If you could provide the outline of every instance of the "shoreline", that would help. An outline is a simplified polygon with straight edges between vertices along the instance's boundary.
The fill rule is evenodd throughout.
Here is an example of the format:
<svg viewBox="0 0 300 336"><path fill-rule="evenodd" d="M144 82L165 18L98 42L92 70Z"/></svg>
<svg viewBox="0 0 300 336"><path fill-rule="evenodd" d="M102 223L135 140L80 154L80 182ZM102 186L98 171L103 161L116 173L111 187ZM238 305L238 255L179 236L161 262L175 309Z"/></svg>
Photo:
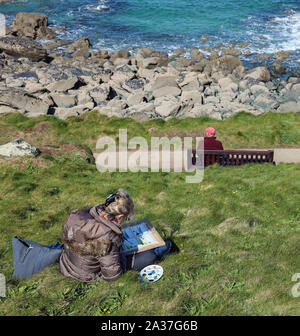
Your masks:
<svg viewBox="0 0 300 336"><path fill-rule="evenodd" d="M284 65L291 55L285 51L278 51L273 56L273 67L267 67L255 62L252 67L246 67L240 58L245 56L238 48L248 44L240 45L204 53L199 48L192 48L187 58L187 49L181 48L174 50L173 54L148 48L141 48L134 50L119 50L115 52L107 50L94 50L87 36L83 37L76 42L57 39L57 31L64 28L54 30L48 26L48 16L38 13L18 13L11 27L7 27L7 35L0 38L0 59L2 71L0 83L0 113L19 112L31 117L43 114L50 114L62 119L72 116L77 116L87 111L96 110L108 116L129 117L141 122L155 118L180 118L204 116L214 119L223 120L240 111L245 111L258 115L269 111L278 112L300 112L300 79L298 74L288 74ZM263 54L261 58L270 61L270 55ZM46 43L40 44L41 39Z"/></svg>

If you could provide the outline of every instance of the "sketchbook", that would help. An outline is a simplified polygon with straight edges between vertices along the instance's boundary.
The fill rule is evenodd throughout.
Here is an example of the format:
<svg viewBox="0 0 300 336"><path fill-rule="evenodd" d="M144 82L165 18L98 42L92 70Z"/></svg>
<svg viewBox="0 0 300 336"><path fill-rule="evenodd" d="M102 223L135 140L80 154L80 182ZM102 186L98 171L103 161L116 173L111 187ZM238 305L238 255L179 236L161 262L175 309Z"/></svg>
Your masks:
<svg viewBox="0 0 300 336"><path fill-rule="evenodd" d="M164 241L148 219L141 220L130 223L123 225L122 232L123 232L124 240L121 251L127 254L137 253L145 251L161 246L165 245Z"/></svg>

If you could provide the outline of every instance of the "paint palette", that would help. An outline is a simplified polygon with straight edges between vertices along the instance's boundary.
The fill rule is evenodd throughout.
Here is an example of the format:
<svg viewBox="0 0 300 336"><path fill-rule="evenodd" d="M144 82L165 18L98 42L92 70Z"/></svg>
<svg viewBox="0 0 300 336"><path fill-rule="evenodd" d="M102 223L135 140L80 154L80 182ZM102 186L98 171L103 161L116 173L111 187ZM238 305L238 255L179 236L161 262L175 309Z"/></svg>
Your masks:
<svg viewBox="0 0 300 336"><path fill-rule="evenodd" d="M147 266L140 271L140 276L142 281L147 283L152 282L158 281L162 276L163 274L163 269L161 266L157 265L150 265L148 266Z"/></svg>

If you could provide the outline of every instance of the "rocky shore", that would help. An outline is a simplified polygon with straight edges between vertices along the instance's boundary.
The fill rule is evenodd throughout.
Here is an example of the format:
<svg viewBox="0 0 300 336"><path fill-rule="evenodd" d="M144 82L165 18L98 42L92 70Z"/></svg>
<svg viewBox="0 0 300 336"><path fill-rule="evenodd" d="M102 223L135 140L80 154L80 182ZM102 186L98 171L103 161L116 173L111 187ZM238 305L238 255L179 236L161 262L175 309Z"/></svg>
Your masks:
<svg viewBox="0 0 300 336"><path fill-rule="evenodd" d="M91 110L96 110L108 116L129 117L141 122L154 118L167 119L173 117L180 118L206 116L218 120L225 119L238 112L245 111L258 115L268 111L281 112L300 112L300 79L291 75L286 81L280 80L280 72L284 71L282 61L288 58L288 53L282 50L272 56L277 60L272 70L260 65L251 69L246 68L239 58L241 51L233 48L221 48L204 55L199 49L193 48L187 58L185 49L176 49L172 55L148 48L141 48L132 53L127 50L121 50L114 52L103 50L91 51L91 44L86 36L75 42L57 39L55 30L48 27L48 19L46 15L35 13L18 13L12 26L7 28L6 36L0 37L0 113L19 112L30 117L48 114L64 119L70 116L77 116ZM38 40L48 40L41 44Z"/></svg>

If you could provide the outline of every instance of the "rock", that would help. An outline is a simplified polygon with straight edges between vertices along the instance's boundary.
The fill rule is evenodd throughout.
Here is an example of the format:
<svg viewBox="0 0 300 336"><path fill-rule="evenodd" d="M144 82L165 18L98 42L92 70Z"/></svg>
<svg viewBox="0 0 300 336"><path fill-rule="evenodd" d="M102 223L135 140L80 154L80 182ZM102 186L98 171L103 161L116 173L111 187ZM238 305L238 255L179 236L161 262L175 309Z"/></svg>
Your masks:
<svg viewBox="0 0 300 336"><path fill-rule="evenodd" d="M145 87L145 90L152 91L154 91L163 87L178 87L176 79L176 76L162 75L160 76L158 76L154 81L154 82L147 84L147 87Z"/></svg>
<svg viewBox="0 0 300 336"><path fill-rule="evenodd" d="M147 114L148 113L138 112L134 112L127 114L126 117L134 119L136 121L141 123L147 121L151 119L151 115Z"/></svg>
<svg viewBox="0 0 300 336"><path fill-rule="evenodd" d="M291 101L296 101L294 102L300 103L300 83L288 83L285 88L281 91L280 96L280 101L283 103Z"/></svg>
<svg viewBox="0 0 300 336"><path fill-rule="evenodd" d="M218 68L222 71L225 76L232 73L234 69L240 66L242 66L242 62L238 59L234 57L229 55L224 55L226 56L222 56L215 61Z"/></svg>
<svg viewBox="0 0 300 336"><path fill-rule="evenodd" d="M242 42L237 45L239 48L244 48L250 45L250 43L248 42Z"/></svg>
<svg viewBox="0 0 300 336"><path fill-rule="evenodd" d="M104 106L102 107L97 107L96 110L98 110L100 114L105 115L109 117L125 117L125 111L123 110L119 107Z"/></svg>
<svg viewBox="0 0 300 336"><path fill-rule="evenodd" d="M219 79L218 83L221 89L221 91L230 91L237 92L238 90L238 85L232 81L232 79L231 79L227 77Z"/></svg>
<svg viewBox="0 0 300 336"><path fill-rule="evenodd" d="M135 79L127 80L126 80L124 84L121 86L130 92L134 92L134 91L143 89L146 83L146 81L144 79L140 78L133 78Z"/></svg>
<svg viewBox="0 0 300 336"><path fill-rule="evenodd" d="M200 88L200 84L198 78L198 73L196 72L186 72L188 73L184 74L184 77L181 81L180 79L178 84L182 90L186 91L190 91L199 90Z"/></svg>
<svg viewBox="0 0 300 336"><path fill-rule="evenodd" d="M23 111L30 116L44 115L47 114L51 104L45 102L41 99L30 94L23 90L17 89L10 89L8 90L4 90L0 91L0 104L9 106L12 108L17 109Z"/></svg>
<svg viewBox="0 0 300 336"><path fill-rule="evenodd" d="M92 58L107 59L111 58L110 57L110 52L106 50L100 50L96 51L92 51L92 55L91 53Z"/></svg>
<svg viewBox="0 0 300 336"><path fill-rule="evenodd" d="M279 62L275 62L271 65L274 67L276 73L280 73L281 74L286 72L286 67L282 66Z"/></svg>
<svg viewBox="0 0 300 336"><path fill-rule="evenodd" d="M128 65L130 64L130 60L126 58L116 58L113 60L111 59L113 58L109 59L113 62L114 65L118 67L119 66Z"/></svg>
<svg viewBox="0 0 300 336"><path fill-rule="evenodd" d="M153 70L146 69L140 68L137 73L137 77L147 79L147 80L152 81L154 78L156 74Z"/></svg>
<svg viewBox="0 0 300 336"><path fill-rule="evenodd" d="M245 78L252 78L259 81L266 82L270 81L271 76L269 71L267 68L263 67L256 67L248 72L245 76Z"/></svg>
<svg viewBox="0 0 300 336"><path fill-rule="evenodd" d="M89 49L91 48L91 44L87 36L84 36L78 40L65 50L65 52L69 53L73 53L77 50L82 49Z"/></svg>
<svg viewBox="0 0 300 336"><path fill-rule="evenodd" d="M292 112L299 113L300 111L300 103L298 103L294 101L290 101L285 103L284 103L279 106L277 110L279 112Z"/></svg>
<svg viewBox="0 0 300 336"><path fill-rule="evenodd" d="M58 106L56 107L61 107L68 108L72 107L76 105L76 100L74 94L73 96L66 94L58 94L54 93L50 95L56 105Z"/></svg>
<svg viewBox="0 0 300 336"><path fill-rule="evenodd" d="M172 61L168 63L168 66L173 68L179 71L180 71L184 70L184 66L179 62L175 61Z"/></svg>
<svg viewBox="0 0 300 336"><path fill-rule="evenodd" d="M199 91L195 90L196 91L183 91L180 98L183 103L188 104L202 104L203 102L203 93L202 95Z"/></svg>
<svg viewBox="0 0 300 336"><path fill-rule="evenodd" d="M216 104L220 103L220 97L214 96L209 96L204 99L204 104Z"/></svg>
<svg viewBox="0 0 300 336"><path fill-rule="evenodd" d="M7 79L6 77L5 83L6 81L6 86L9 87L15 88L20 87L24 87L25 85L25 80L21 78L18 78L16 79L12 77L8 77Z"/></svg>
<svg viewBox="0 0 300 336"><path fill-rule="evenodd" d="M179 110L181 105L180 104L178 100L174 97L168 96L164 96L166 97L162 97L155 100L155 105L156 105L155 109L156 113L162 117L164 117L175 116Z"/></svg>
<svg viewBox="0 0 300 336"><path fill-rule="evenodd" d="M127 50L122 49L118 51L112 55L111 56L111 60L114 61L115 59L122 58L128 59L131 55L129 51Z"/></svg>
<svg viewBox="0 0 300 336"><path fill-rule="evenodd" d="M115 98L111 100L110 100L107 105L107 107L115 107L121 109L119 110L123 110L127 108L128 106L127 101L125 100Z"/></svg>
<svg viewBox="0 0 300 336"><path fill-rule="evenodd" d="M253 102L253 105L258 107L264 110L265 111L269 111L274 110L278 108L279 104L274 98L269 95L263 94L261 94L257 96Z"/></svg>
<svg viewBox="0 0 300 336"><path fill-rule="evenodd" d="M28 81L25 86L25 88L24 88L26 92L33 94L41 91L44 90L44 86L42 84L38 83L36 83Z"/></svg>
<svg viewBox="0 0 300 336"><path fill-rule="evenodd" d="M300 83L300 78L293 76L289 76L288 81L288 83Z"/></svg>
<svg viewBox="0 0 300 336"><path fill-rule="evenodd" d="M227 91L221 91L219 92L219 96L221 100L221 102L225 102L223 101L229 102L233 102L237 97L238 93L235 91L229 90L225 90Z"/></svg>
<svg viewBox="0 0 300 336"><path fill-rule="evenodd" d="M136 105L128 108L127 111L129 113L137 112L139 113L143 113L147 114L152 115L155 113L155 107L153 103L142 102L142 103Z"/></svg>
<svg viewBox="0 0 300 336"><path fill-rule="evenodd" d="M197 77L200 84L200 85L205 86L211 84L212 81L211 80L207 74L205 73L201 73L203 74L198 74L198 76Z"/></svg>
<svg viewBox="0 0 300 336"><path fill-rule="evenodd" d="M210 104L201 105L197 104L195 104L194 108L185 116L188 117L194 117L192 118L204 116L211 118L211 119L222 120L222 116L220 112L216 111L216 108L214 104L210 103Z"/></svg>
<svg viewBox="0 0 300 336"><path fill-rule="evenodd" d="M236 49L231 49L231 48L229 49L223 49L221 55L223 56L225 55L238 56L242 55L242 52L241 51Z"/></svg>
<svg viewBox="0 0 300 336"><path fill-rule="evenodd" d="M136 53L136 57L139 61L139 59L155 57L166 59L168 59L168 54L164 52L160 52L150 48L139 48Z"/></svg>
<svg viewBox="0 0 300 336"><path fill-rule="evenodd" d="M90 96L91 96L96 103L98 105L102 103L104 101L113 99L117 94L114 88L112 88L108 83L104 83L97 87L96 87L89 91Z"/></svg>
<svg viewBox="0 0 300 336"><path fill-rule="evenodd" d="M12 31L13 35L29 37L34 39L38 37L41 38L47 38L52 39L57 35L54 31L48 27L48 18L46 15L39 13L29 13L21 12L16 14L16 21L13 22L12 27Z"/></svg>
<svg viewBox="0 0 300 336"><path fill-rule="evenodd" d="M278 51L280 52L276 52L274 55L274 57L278 60L284 60L290 57L290 55L288 51Z"/></svg>
<svg viewBox="0 0 300 336"><path fill-rule="evenodd" d="M253 102L254 98L254 97L253 95L251 99L251 93L250 89L247 89L245 90L241 93L238 95L237 100L239 102L243 104L251 104Z"/></svg>
<svg viewBox="0 0 300 336"><path fill-rule="evenodd" d="M81 90L77 93L76 98L78 106L79 105L85 105L89 103L93 103L94 101L90 94L87 90ZM69 92L70 94L70 91Z"/></svg>
<svg viewBox="0 0 300 336"><path fill-rule="evenodd" d="M18 138L20 139L15 139L15 140L0 146L0 155L3 156L7 157L26 156L28 155L36 157L37 156L41 153L39 149L31 145L23 140L24 139Z"/></svg>
<svg viewBox="0 0 300 336"><path fill-rule="evenodd" d="M88 48L80 48L82 49L78 49L72 53L72 57L77 58L75 57L79 57L88 58L90 55L90 53Z"/></svg>
<svg viewBox="0 0 300 336"><path fill-rule="evenodd" d="M255 56L262 59L267 59L271 58L271 55L270 54L262 53L264 54L259 54Z"/></svg>
<svg viewBox="0 0 300 336"><path fill-rule="evenodd" d="M135 78L135 74L133 70L127 65L123 65L123 66L116 68L115 71L111 77L111 80L116 83L120 85L121 85L125 82L134 78Z"/></svg>
<svg viewBox="0 0 300 336"><path fill-rule="evenodd" d="M145 94L145 92L139 92L137 93L133 93L128 96L127 101L127 102L129 106L133 106L141 103L146 101Z"/></svg>
<svg viewBox="0 0 300 336"><path fill-rule="evenodd" d="M46 50L37 42L30 39L26 37L0 37L0 51L5 53L10 56L17 58L23 58L23 57L27 58L31 61L35 62L44 61L48 61L48 56Z"/></svg>
<svg viewBox="0 0 300 336"><path fill-rule="evenodd" d="M181 64L185 67L186 67L190 66L194 64L194 61L190 59L188 59L184 57L181 57L177 59L177 62Z"/></svg>
<svg viewBox="0 0 300 336"><path fill-rule="evenodd" d="M6 105L0 105L0 114L11 113L20 112L17 108L13 108L13 107Z"/></svg>
<svg viewBox="0 0 300 336"><path fill-rule="evenodd" d="M64 80L60 80L50 84L50 85L47 86L47 90L51 92L64 92L74 88L78 88L80 85L80 80L76 77L71 77L71 78Z"/></svg>
<svg viewBox="0 0 300 336"><path fill-rule="evenodd" d="M79 105L69 108L60 108L62 107L53 108L54 114L54 116L60 119L64 120L72 116L78 116L88 111L93 109L94 105L94 103L90 103L83 105Z"/></svg>
<svg viewBox="0 0 300 336"><path fill-rule="evenodd" d="M250 87L250 92L255 96L257 96L261 94L269 95L269 91L267 87L263 85L254 85Z"/></svg>
<svg viewBox="0 0 300 336"><path fill-rule="evenodd" d="M209 59L210 60L215 60L219 58L219 54L215 51L214 51L210 54Z"/></svg>
<svg viewBox="0 0 300 336"><path fill-rule="evenodd" d="M181 94L181 90L180 89L176 87L171 87L167 86L158 89L154 91L153 92L153 97L157 98L165 96L173 96L175 97L180 95Z"/></svg>
<svg viewBox="0 0 300 336"><path fill-rule="evenodd" d="M199 49L195 48L194 47L191 51L190 55L193 60L197 61L201 61L201 60L205 59L205 56L201 53Z"/></svg>
<svg viewBox="0 0 300 336"><path fill-rule="evenodd" d="M202 35L200 38L200 40L204 41L208 41L209 39L206 35Z"/></svg>
<svg viewBox="0 0 300 336"><path fill-rule="evenodd" d="M243 79L245 74L247 70L244 66L239 66L235 68L232 72L232 73L236 78L240 80Z"/></svg>
<svg viewBox="0 0 300 336"><path fill-rule="evenodd" d="M177 48L179 49L175 49L173 52L172 56L177 57L182 55L186 53L186 50L183 48Z"/></svg>
<svg viewBox="0 0 300 336"><path fill-rule="evenodd" d="M72 41L67 41L59 39L55 39L54 41L51 41L47 43L43 43L42 46L42 47L48 51L50 51L66 45L68 45L72 43ZM60 53L59 55L61 55Z"/></svg>

